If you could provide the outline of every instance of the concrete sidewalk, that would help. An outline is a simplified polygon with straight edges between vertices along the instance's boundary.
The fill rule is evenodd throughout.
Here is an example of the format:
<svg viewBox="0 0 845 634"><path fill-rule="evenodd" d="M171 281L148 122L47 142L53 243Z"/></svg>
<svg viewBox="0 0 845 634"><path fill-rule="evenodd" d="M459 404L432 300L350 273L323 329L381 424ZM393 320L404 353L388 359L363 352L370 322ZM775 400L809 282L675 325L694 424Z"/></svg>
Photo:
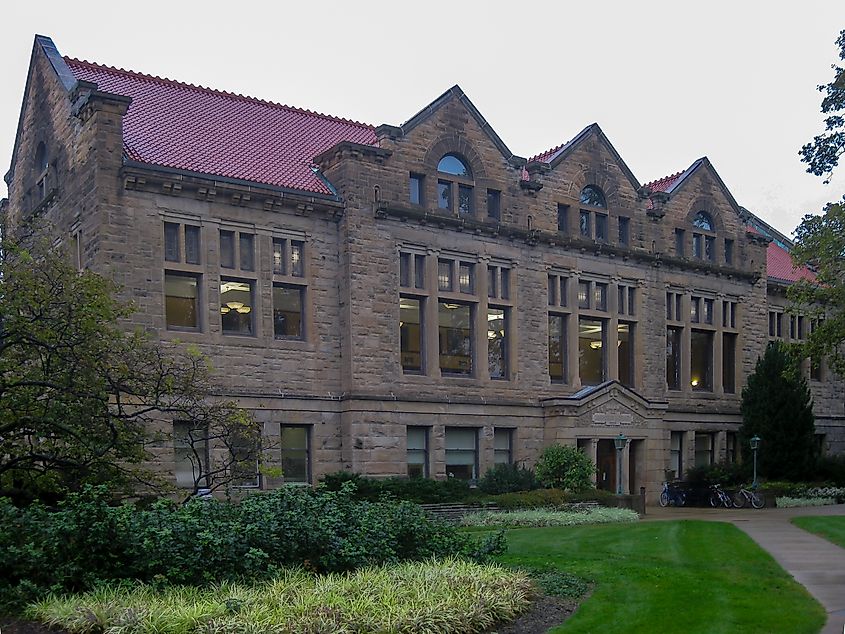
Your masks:
<svg viewBox="0 0 845 634"><path fill-rule="evenodd" d="M845 634L845 550L790 523L792 517L828 515L845 516L845 505L821 507L753 510L749 509L675 508L647 507L647 514L641 519L649 521L689 519L731 522L744 531L763 548L822 604L828 614L828 621L820 634Z"/></svg>

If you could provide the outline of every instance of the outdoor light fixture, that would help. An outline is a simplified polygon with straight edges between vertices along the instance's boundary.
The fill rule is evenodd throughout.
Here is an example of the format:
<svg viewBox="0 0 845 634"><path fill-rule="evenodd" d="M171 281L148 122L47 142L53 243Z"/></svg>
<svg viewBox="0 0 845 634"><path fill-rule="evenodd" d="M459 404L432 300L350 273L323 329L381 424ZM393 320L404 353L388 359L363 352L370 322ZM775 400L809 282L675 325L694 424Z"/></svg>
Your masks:
<svg viewBox="0 0 845 634"><path fill-rule="evenodd" d="M752 489L756 489L757 485L757 453L761 440L761 438L755 434L749 441L753 454L753 476Z"/></svg>
<svg viewBox="0 0 845 634"><path fill-rule="evenodd" d="M614 444L617 451L617 495L622 495L623 491L622 484L622 452L626 445L628 440L626 436L620 432L614 439Z"/></svg>

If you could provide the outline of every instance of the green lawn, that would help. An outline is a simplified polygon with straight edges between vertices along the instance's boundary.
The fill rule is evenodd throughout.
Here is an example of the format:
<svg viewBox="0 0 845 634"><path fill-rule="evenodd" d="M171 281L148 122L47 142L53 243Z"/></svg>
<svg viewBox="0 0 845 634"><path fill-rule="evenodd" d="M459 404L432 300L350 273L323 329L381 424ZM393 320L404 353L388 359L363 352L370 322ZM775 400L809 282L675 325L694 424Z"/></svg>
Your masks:
<svg viewBox="0 0 845 634"><path fill-rule="evenodd" d="M501 558L503 562L537 568L552 566L593 581L595 585L593 593L580 607L574 616L554 632L639 632L651 634L658 632L708 633L818 633L827 618L823 608L743 532L728 523L693 521L637 523L636 524L512 530L508 531L509 553Z"/></svg>
<svg viewBox="0 0 845 634"><path fill-rule="evenodd" d="M791 520L796 526L825 538L840 547L845 548L845 517L841 516L805 516L803 517L796 517Z"/></svg>

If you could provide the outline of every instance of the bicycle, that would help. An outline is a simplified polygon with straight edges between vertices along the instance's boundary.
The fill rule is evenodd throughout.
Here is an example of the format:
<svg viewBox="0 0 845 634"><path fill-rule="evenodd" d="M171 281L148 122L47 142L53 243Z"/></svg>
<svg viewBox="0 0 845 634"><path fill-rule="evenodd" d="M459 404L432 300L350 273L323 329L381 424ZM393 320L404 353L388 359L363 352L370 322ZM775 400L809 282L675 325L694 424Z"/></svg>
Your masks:
<svg viewBox="0 0 845 634"><path fill-rule="evenodd" d="M720 485L715 484L710 486L711 492L709 500L710 505L715 508L719 506L723 506L726 508L733 508L733 502L727 492L722 489Z"/></svg>
<svg viewBox="0 0 845 634"><path fill-rule="evenodd" d="M734 494L733 501L733 506L737 508L742 508L749 502L754 509L762 509L765 505L765 498L755 490L742 487Z"/></svg>
<svg viewBox="0 0 845 634"><path fill-rule="evenodd" d="M666 507L670 505L677 506L684 506L686 501L686 493L675 487L671 487L668 482L664 482L662 491L659 500L660 507Z"/></svg>

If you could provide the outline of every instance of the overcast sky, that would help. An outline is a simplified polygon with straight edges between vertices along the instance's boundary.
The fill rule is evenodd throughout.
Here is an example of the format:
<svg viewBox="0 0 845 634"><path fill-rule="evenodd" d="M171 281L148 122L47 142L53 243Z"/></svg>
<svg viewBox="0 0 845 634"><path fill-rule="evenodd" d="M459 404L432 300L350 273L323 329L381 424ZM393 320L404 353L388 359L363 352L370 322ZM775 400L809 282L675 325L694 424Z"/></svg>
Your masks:
<svg viewBox="0 0 845 634"><path fill-rule="evenodd" d="M805 172L797 154L800 147L823 129L817 85L830 81L837 52L834 41L845 24L845 2L712 1L707 3L657 2L441 2L276 2L272 3L147 1L141 3L44 1L6 3L0 28L0 61L4 89L0 95L0 168L8 170L34 34L49 35L64 55L244 94L374 124L403 122L451 86L458 83L512 151L526 158L571 138L587 124L597 121L641 183L684 169L706 154L738 201L789 236L801 218L845 194L845 164L829 186Z"/></svg>

